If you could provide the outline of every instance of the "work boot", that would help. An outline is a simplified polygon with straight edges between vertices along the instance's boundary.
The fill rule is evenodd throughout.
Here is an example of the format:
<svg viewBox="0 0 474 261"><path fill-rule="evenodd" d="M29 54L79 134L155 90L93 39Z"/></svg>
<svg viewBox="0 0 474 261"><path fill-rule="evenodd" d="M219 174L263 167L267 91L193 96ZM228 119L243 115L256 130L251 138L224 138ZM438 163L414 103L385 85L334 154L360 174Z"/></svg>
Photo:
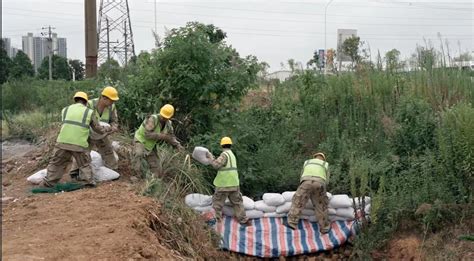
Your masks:
<svg viewBox="0 0 474 261"><path fill-rule="evenodd" d="M288 222L289 221L284 221L284 225L293 230L296 230L297 228L297 224L293 224Z"/></svg>
<svg viewBox="0 0 474 261"><path fill-rule="evenodd" d="M324 228L320 229L320 233L322 234L326 234L330 231L330 227L328 228Z"/></svg>
<svg viewBox="0 0 474 261"><path fill-rule="evenodd" d="M240 223L240 224L244 226L251 226L252 224L250 219L246 217L238 222Z"/></svg>

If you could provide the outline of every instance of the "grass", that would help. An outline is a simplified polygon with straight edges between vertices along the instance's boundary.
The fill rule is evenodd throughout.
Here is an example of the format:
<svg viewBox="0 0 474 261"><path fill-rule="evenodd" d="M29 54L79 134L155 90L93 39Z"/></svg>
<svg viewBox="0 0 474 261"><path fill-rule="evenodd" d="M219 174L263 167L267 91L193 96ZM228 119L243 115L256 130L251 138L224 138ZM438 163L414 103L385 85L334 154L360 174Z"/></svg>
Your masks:
<svg viewBox="0 0 474 261"><path fill-rule="evenodd" d="M49 113L45 113L38 111L33 111L29 112L22 112L14 115L10 115L5 113L3 114L2 127L2 140L15 138L29 140L27 141L35 142L42 138L42 137L47 131L53 123L58 121L58 115Z"/></svg>

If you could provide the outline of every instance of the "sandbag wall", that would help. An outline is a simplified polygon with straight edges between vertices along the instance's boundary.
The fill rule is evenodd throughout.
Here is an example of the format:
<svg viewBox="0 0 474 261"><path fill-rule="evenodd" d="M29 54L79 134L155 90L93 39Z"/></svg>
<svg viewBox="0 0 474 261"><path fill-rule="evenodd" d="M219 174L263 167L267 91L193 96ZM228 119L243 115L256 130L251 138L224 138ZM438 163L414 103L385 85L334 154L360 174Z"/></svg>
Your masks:
<svg viewBox="0 0 474 261"><path fill-rule="evenodd" d="M243 202L247 217L252 219L264 217L283 217L287 216L292 204L292 199L295 193L289 191L281 194L277 193L266 193L262 196L262 200L255 201L248 197L243 196ZM326 193L329 200L328 211L330 221L341 220L351 220L356 219L354 207L358 210L362 207L362 200L358 198L353 199L344 194L334 195ZM212 196L195 193L185 196L185 203L196 211L202 213L212 211ZM312 222L316 221L314 208L310 199L301 213L301 219L307 219ZM228 198L223 209L223 214L229 216L233 216L234 212ZM365 213L370 215L370 197L365 197Z"/></svg>

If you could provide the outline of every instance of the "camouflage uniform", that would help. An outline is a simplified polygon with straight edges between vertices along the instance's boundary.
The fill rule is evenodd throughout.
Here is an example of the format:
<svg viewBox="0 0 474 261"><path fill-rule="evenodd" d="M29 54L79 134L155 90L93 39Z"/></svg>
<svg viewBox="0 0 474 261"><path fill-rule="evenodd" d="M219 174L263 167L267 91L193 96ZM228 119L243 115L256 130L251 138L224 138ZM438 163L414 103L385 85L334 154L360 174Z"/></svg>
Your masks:
<svg viewBox="0 0 474 261"><path fill-rule="evenodd" d="M132 168L136 176L142 176L143 171L142 166L142 161L146 160L151 173L156 175L160 175L159 170L159 165L157 155L158 146L161 144L157 143L152 150L147 150L143 144L135 138L134 141L134 146L132 152ZM167 120L165 124L161 126L161 131L158 133L154 131L157 125L160 124L160 121L154 121L152 117L148 117L145 121L145 137L148 139L160 141L165 142L179 149L183 149L181 145L174 135L174 131L170 120Z"/></svg>
<svg viewBox="0 0 474 261"><path fill-rule="evenodd" d="M215 192L212 198L212 205L216 213L216 217L219 221L222 217L222 210L227 197L233 206L234 214L240 223L245 223L248 221L243 204L242 193L241 195L239 185L234 187L216 187ZM209 153L208 156L211 160L210 163L213 168L218 169L224 167L227 163L227 157L225 153L226 149L224 150L216 160L213 155Z"/></svg>
<svg viewBox="0 0 474 261"><path fill-rule="evenodd" d="M77 162L78 170L78 180L87 182L87 184L95 185L95 181L93 179L93 173L90 165L91 159L89 150L77 145L61 143L56 143L53 156L47 168L47 174L40 186L51 187L58 183L67 169L73 158ZM107 132L111 129L100 126L96 117L91 117L90 127L95 131L102 134Z"/></svg>
<svg viewBox="0 0 474 261"><path fill-rule="evenodd" d="M302 211L305 207L308 200L311 199L314 207L316 219L317 219L321 232L327 232L330 227L330 223L328 217L328 198L326 192L326 182L322 179L318 177L302 177L301 182L292 200L291 208L288 215L288 224L292 227L296 228Z"/></svg>

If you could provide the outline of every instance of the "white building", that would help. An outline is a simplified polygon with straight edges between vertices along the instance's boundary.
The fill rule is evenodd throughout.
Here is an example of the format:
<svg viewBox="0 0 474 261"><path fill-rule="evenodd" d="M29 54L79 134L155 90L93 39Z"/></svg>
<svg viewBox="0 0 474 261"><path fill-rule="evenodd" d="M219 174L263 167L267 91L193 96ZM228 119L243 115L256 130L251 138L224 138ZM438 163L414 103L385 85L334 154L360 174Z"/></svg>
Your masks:
<svg viewBox="0 0 474 261"><path fill-rule="evenodd" d="M53 54L55 54L67 58L67 43L66 38L58 38L56 33L52 33L52 48L49 45L48 38L42 37L33 36L33 33L28 33L27 35L22 37L22 47L23 51L28 55L31 60L36 72L41 65L44 58L48 56L51 49L53 50Z"/></svg>
<svg viewBox="0 0 474 261"><path fill-rule="evenodd" d="M4 45L4 49L6 52L8 56L8 57L13 58L15 57L18 51L18 49L14 47L11 46L11 39L9 38L2 38L3 43Z"/></svg>
<svg viewBox="0 0 474 261"><path fill-rule="evenodd" d="M278 79L281 83L282 82L286 80L292 76L293 76L293 73L291 71L281 70L282 71L277 71L267 74L265 78L268 80L274 79Z"/></svg>

